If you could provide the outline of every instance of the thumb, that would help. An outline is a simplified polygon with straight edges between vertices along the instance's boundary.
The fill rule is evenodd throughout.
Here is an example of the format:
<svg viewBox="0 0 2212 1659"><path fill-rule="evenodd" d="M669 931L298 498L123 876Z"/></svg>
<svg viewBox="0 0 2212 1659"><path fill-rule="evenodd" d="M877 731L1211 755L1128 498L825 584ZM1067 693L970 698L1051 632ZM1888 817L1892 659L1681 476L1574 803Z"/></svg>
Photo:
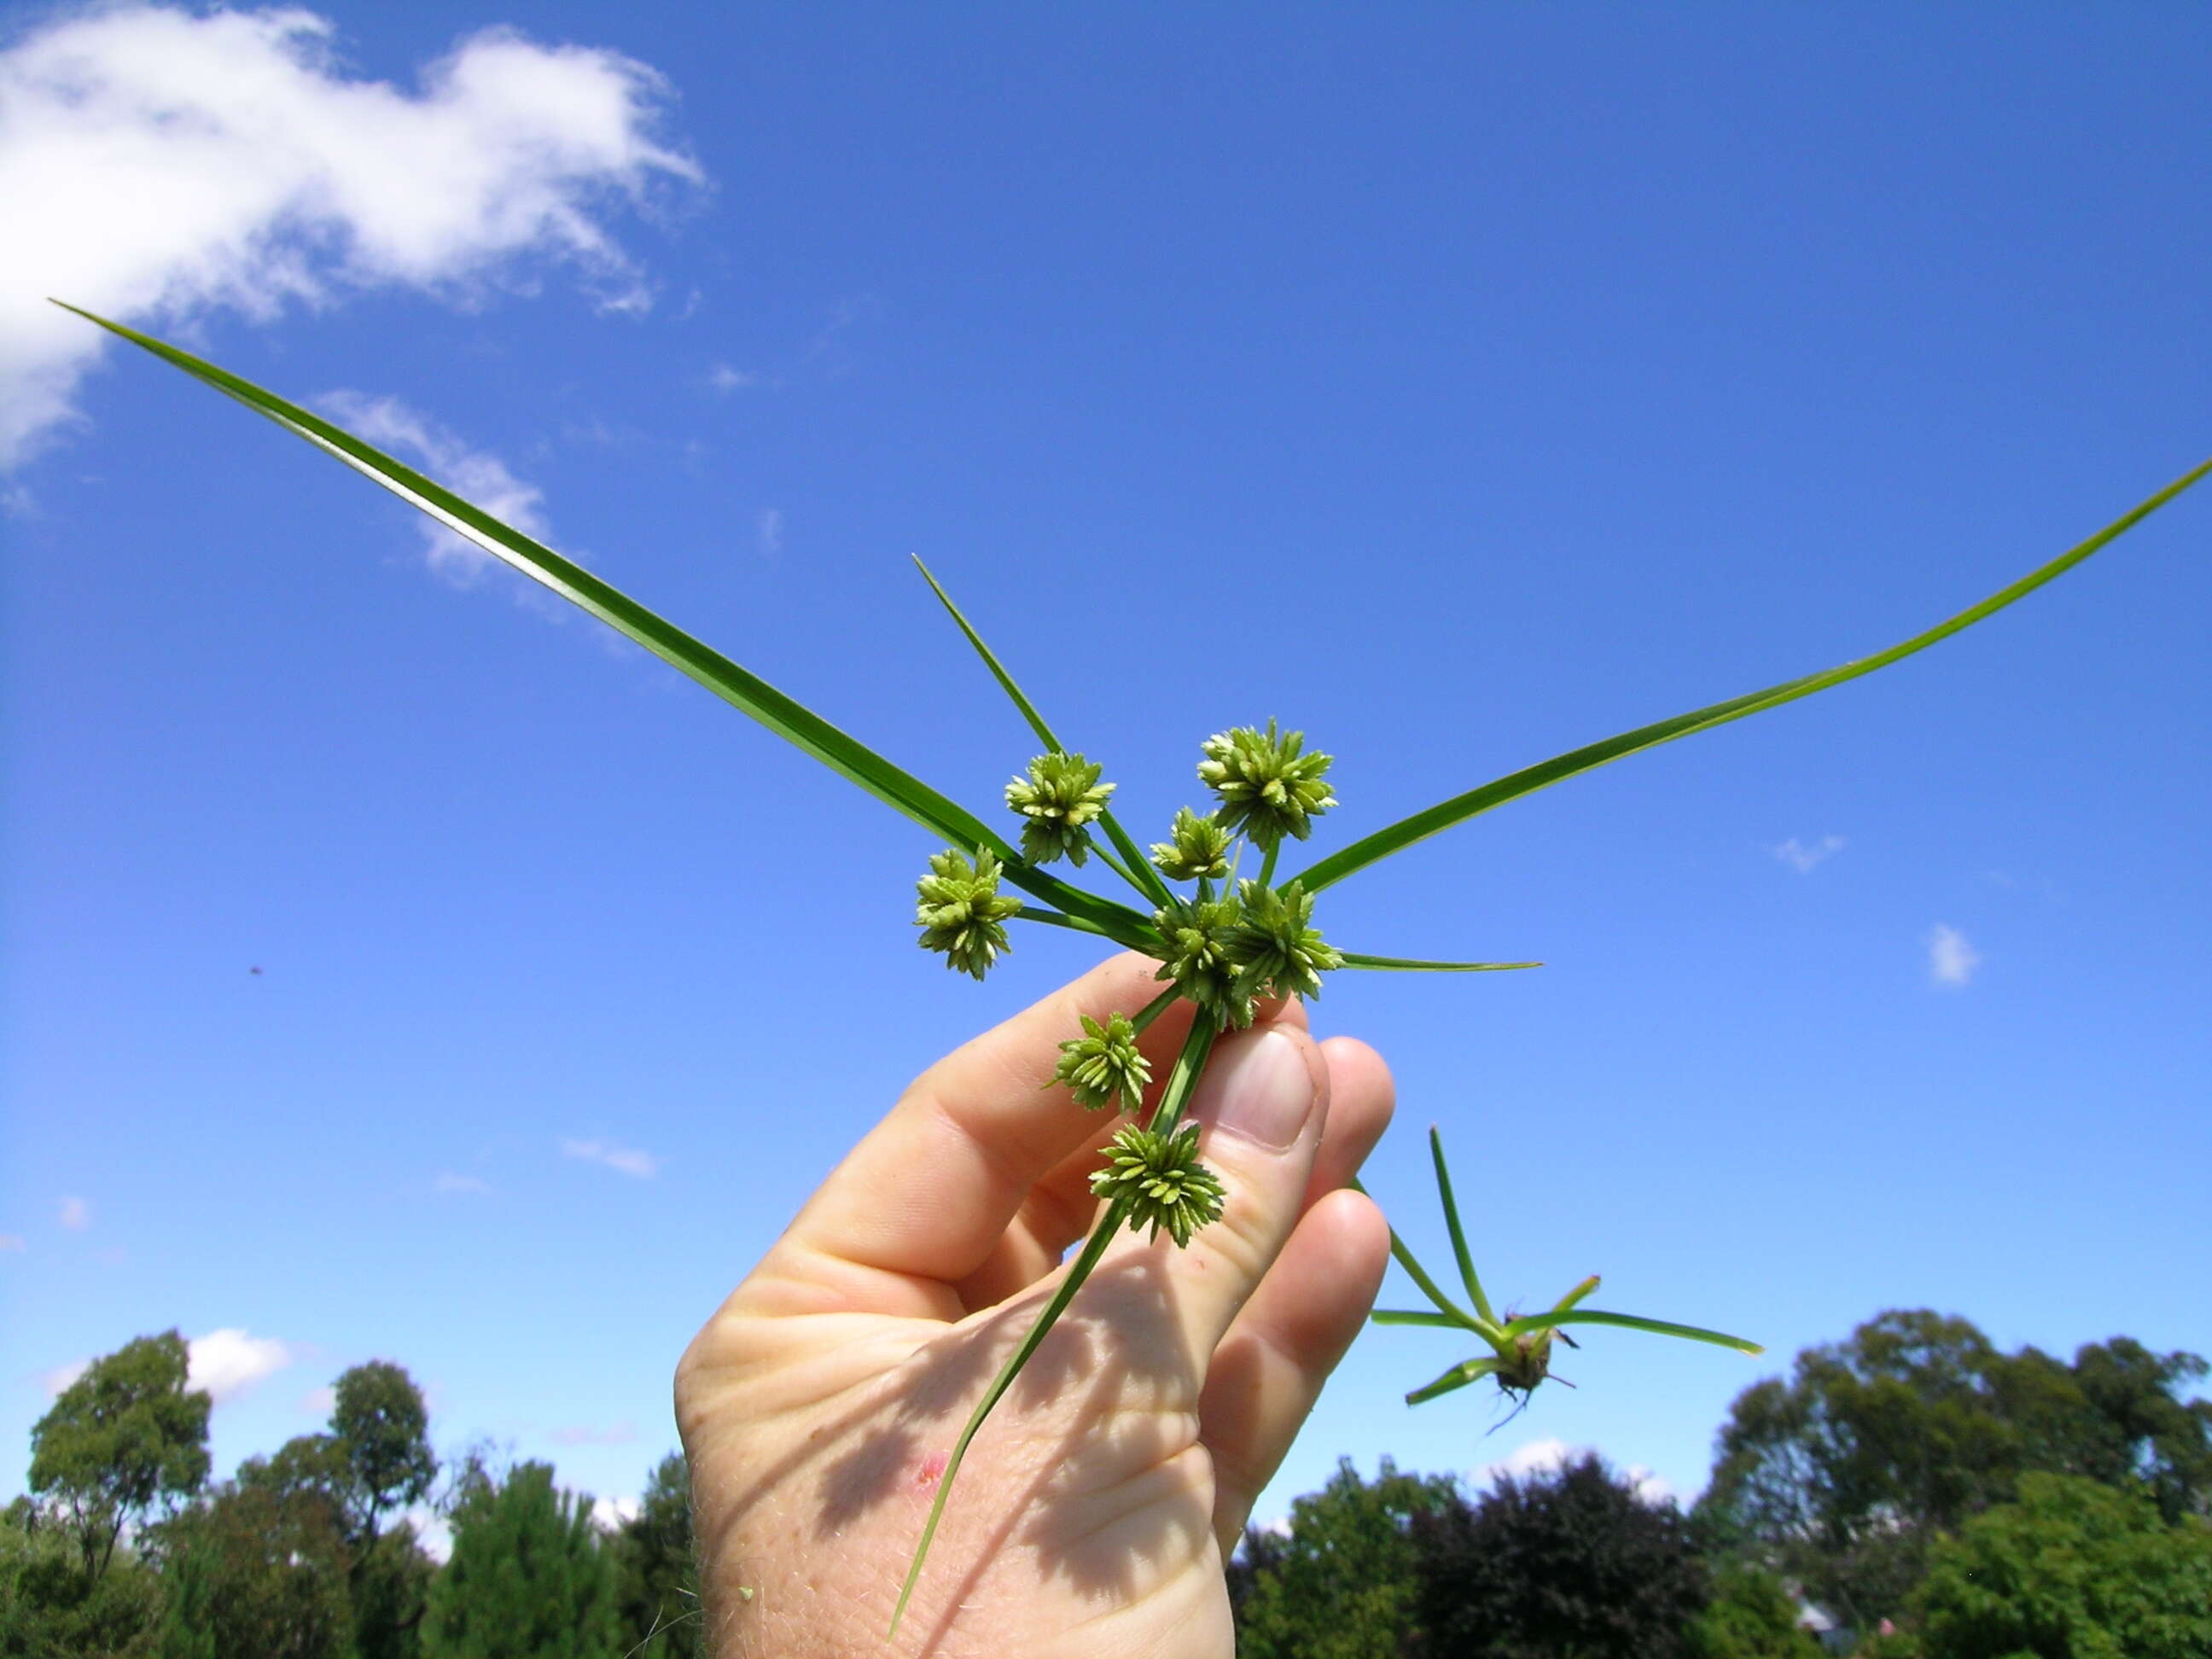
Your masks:
<svg viewBox="0 0 2212 1659"><path fill-rule="evenodd" d="M1215 1348L1286 1242L1299 1215L1327 1114L1328 1070L1317 1045L1304 1030L1273 1024L1228 1036L1219 1042L1193 1099L1190 1115L1200 1126L1200 1155L1223 1182L1224 1195L1221 1218L1195 1231L1184 1249L1167 1249L1164 1271L1175 1293L1168 1299L1195 1376L1204 1376Z"/></svg>

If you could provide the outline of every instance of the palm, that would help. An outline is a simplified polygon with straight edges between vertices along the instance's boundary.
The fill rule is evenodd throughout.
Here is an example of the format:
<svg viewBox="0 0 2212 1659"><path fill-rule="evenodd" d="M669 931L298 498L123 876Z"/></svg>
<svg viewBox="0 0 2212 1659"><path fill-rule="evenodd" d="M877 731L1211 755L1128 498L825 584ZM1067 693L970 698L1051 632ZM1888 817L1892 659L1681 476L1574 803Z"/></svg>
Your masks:
<svg viewBox="0 0 2212 1659"><path fill-rule="evenodd" d="M879 1651L902 1580L957 1427L1050 1290L1059 1255L1091 1219L1085 1179L1109 1126L1036 1089L1079 1007L1104 1012L1130 995L1135 968L1119 959L933 1070L842 1168L694 1342L679 1372L678 1408L691 1462L709 1626L726 1654ZM1370 1205L1340 1188L1388 1121L1389 1078L1369 1050L1340 1041L1316 1053L1296 1011L1275 1021L1332 1095L1326 1141L1312 1133L1233 1194L1230 1214L1185 1252L1125 1237L1107 1256L1000 1405L964 1468L896 1647L906 1652L1228 1656L1233 1646L1222 1567L1255 1498L1373 1295L1388 1238ZM949 1205L926 1170L971 1185L969 1203Z"/></svg>

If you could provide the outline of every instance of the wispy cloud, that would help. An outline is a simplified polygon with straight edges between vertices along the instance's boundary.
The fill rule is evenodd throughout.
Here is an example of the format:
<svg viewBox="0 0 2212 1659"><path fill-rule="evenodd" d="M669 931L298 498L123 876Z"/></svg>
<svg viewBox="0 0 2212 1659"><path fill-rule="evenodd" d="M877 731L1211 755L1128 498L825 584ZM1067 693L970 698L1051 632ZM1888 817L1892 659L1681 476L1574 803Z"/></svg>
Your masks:
<svg viewBox="0 0 2212 1659"><path fill-rule="evenodd" d="M1969 983L1984 961L1982 956L1957 928L1939 922L1926 938L1929 970L1934 983L1948 988L1960 988Z"/></svg>
<svg viewBox="0 0 2212 1659"><path fill-rule="evenodd" d="M757 545L761 556L771 560L780 557L783 550L784 515L781 508L769 507L759 514L757 524Z"/></svg>
<svg viewBox="0 0 2212 1659"><path fill-rule="evenodd" d="M297 1401L298 1410L320 1419L326 1419L334 1412L336 1404L334 1386L325 1385L310 1390Z"/></svg>
<svg viewBox="0 0 2212 1659"><path fill-rule="evenodd" d="M650 67L607 50L537 44L507 28L479 33L422 71L414 91L346 73L328 20L298 8L247 12L124 3L85 9L21 37L0 58L0 198L9 204L0 271L0 467L21 461L42 438L74 419L76 385L103 348L99 331L44 302L50 294L126 320L185 319L221 308L266 322L293 304L326 307L360 290L398 286L465 301L532 258L571 264L605 310L634 313L650 303L647 284L606 228L609 208L704 181L697 164L655 137L666 86Z"/></svg>
<svg viewBox="0 0 2212 1659"><path fill-rule="evenodd" d="M236 1397L273 1373L293 1364L295 1356L290 1346L274 1338L256 1338L241 1328L224 1328L188 1340L188 1380L190 1388L205 1390L217 1405Z"/></svg>
<svg viewBox="0 0 2212 1659"><path fill-rule="evenodd" d="M558 1144L564 1157L599 1164L635 1178L648 1179L656 1174L659 1160L642 1150L623 1148L599 1139L563 1139Z"/></svg>
<svg viewBox="0 0 2212 1659"><path fill-rule="evenodd" d="M434 1179L434 1191L441 1194L488 1194L492 1190L488 1182L477 1177L441 1170Z"/></svg>
<svg viewBox="0 0 2212 1659"><path fill-rule="evenodd" d="M714 392L725 395L742 391L774 388L780 382L762 371L743 370L724 362L716 362L710 367L706 376L707 386Z"/></svg>
<svg viewBox="0 0 2212 1659"><path fill-rule="evenodd" d="M1842 836L1829 834L1809 844L1791 837L1771 849L1776 858L1801 874L1808 874L1820 864L1844 848L1847 842Z"/></svg>
<svg viewBox="0 0 2212 1659"><path fill-rule="evenodd" d="M1557 1438L1548 1437L1524 1443L1504 1459L1483 1466L1474 1472L1474 1485L1486 1486L1503 1477L1518 1480L1553 1474L1569 1463L1594 1454L1595 1448L1571 1444ZM1676 1503L1679 1496L1670 1484L1643 1465L1632 1465L1620 1471L1640 1501L1655 1508Z"/></svg>
<svg viewBox="0 0 2212 1659"><path fill-rule="evenodd" d="M0 1253L23 1252L27 1249L26 1241L20 1236L0 1233Z"/></svg>
<svg viewBox="0 0 2212 1659"><path fill-rule="evenodd" d="M625 1420L604 1427L574 1425L557 1427L549 1431L547 1437L555 1443L566 1446L630 1444L637 1437L634 1425Z"/></svg>
<svg viewBox="0 0 2212 1659"><path fill-rule="evenodd" d="M497 456L466 446L456 435L399 399L342 390L325 394L316 400L325 411L372 445L394 453L495 517L541 542L552 539L539 489L517 477ZM499 561L425 514L412 518L432 571L460 586L471 586Z"/></svg>
<svg viewBox="0 0 2212 1659"><path fill-rule="evenodd" d="M58 1217L60 1226L69 1231L83 1231L91 1225L91 1208L88 1201L82 1197L64 1196L60 1202Z"/></svg>

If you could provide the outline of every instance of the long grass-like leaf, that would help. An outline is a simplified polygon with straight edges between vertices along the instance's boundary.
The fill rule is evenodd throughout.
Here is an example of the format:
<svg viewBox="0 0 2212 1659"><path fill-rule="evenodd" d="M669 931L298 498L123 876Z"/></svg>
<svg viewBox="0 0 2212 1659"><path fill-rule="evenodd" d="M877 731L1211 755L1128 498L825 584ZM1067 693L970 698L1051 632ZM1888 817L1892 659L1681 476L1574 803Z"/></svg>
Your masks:
<svg viewBox="0 0 2212 1659"><path fill-rule="evenodd" d="M1429 1136L1436 1177L1451 1245L1465 1287L1479 1316L1495 1324L1497 1318L1480 1282L1458 1212L1438 1129L1432 1124Z"/></svg>
<svg viewBox="0 0 2212 1659"><path fill-rule="evenodd" d="M1453 1366L1431 1382L1404 1395L1408 1406L1417 1405L1468 1385L1486 1376L1495 1374L1500 1368L1500 1361L1494 1357L1465 1361Z"/></svg>
<svg viewBox="0 0 2212 1659"><path fill-rule="evenodd" d="M1705 1328L1597 1310L1579 1309L1519 1316L1508 1322L1504 1329L1510 1335L1575 1324L1585 1324L1621 1328L1691 1340L1725 1347L1753 1356L1765 1352L1764 1345Z"/></svg>
<svg viewBox="0 0 2212 1659"><path fill-rule="evenodd" d="M775 688L587 571L384 453L300 406L167 343L73 306L63 307L172 364L325 451L499 559L624 635L796 746L949 843L967 850L987 846L1005 862L1006 878L1124 943L1140 944L1149 933L1149 921L1138 912L1085 891L1024 863L1005 840L971 813Z"/></svg>
<svg viewBox="0 0 2212 1659"><path fill-rule="evenodd" d="M919 556L909 556L938 599L1035 732L1050 751L1066 752L1060 740L1010 673ZM1100 823L1127 863L1127 870L1106 860L1127 882L1160 907L1171 907L1175 902L1170 889L1109 808L1100 811Z"/></svg>
<svg viewBox="0 0 2212 1659"><path fill-rule="evenodd" d="M1317 891L1396 852L1489 810L1614 760L1810 696L1895 663L1994 614L2072 568L2212 472L2210 459L2186 473L2092 536L1982 601L1893 647L1829 670L1796 678L1574 750L1466 792L1375 832L1321 860L1299 877L1309 892Z"/></svg>
<svg viewBox="0 0 2212 1659"><path fill-rule="evenodd" d="M1369 1316L1371 1323L1382 1326L1413 1326L1459 1329L1465 1328L1460 1321L1439 1312L1402 1310L1373 1310Z"/></svg>
<svg viewBox="0 0 2212 1659"><path fill-rule="evenodd" d="M1376 956L1344 951L1342 967L1359 969L1419 972L1456 973L1513 970L1542 967L1541 962L1446 962Z"/></svg>

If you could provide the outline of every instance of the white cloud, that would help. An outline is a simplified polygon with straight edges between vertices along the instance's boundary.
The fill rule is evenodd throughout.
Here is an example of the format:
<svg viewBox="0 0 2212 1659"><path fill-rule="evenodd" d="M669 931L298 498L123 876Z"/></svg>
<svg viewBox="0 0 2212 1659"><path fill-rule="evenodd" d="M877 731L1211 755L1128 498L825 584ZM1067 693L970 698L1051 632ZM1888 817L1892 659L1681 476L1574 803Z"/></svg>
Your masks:
<svg viewBox="0 0 2212 1659"><path fill-rule="evenodd" d="M1947 924L1937 924L1926 938L1929 976L1938 985L1953 988L1963 987L1970 982L1984 959L1960 931Z"/></svg>
<svg viewBox="0 0 2212 1659"><path fill-rule="evenodd" d="M772 560L780 556L783 550L784 514L781 509L771 507L762 511L758 516L757 528L757 545L761 556Z"/></svg>
<svg viewBox="0 0 2212 1659"><path fill-rule="evenodd" d="M641 1150L626 1149L597 1139L563 1139L559 1143L562 1154L572 1158L598 1163L638 1179L650 1178L657 1172L659 1159Z"/></svg>
<svg viewBox="0 0 2212 1659"><path fill-rule="evenodd" d="M88 1202L81 1197L64 1196L60 1202L58 1218L61 1226L69 1231L80 1231L86 1230L91 1224L91 1210Z"/></svg>
<svg viewBox="0 0 2212 1659"><path fill-rule="evenodd" d="M582 1425L557 1427L549 1431L548 1438L556 1443L568 1446L626 1444L636 1440L635 1429L625 1420L604 1428Z"/></svg>
<svg viewBox="0 0 2212 1659"><path fill-rule="evenodd" d="M23 1252L27 1249L26 1242L21 1236L10 1235L0 1235L0 1253Z"/></svg>
<svg viewBox="0 0 2212 1659"><path fill-rule="evenodd" d="M611 1533L619 1531L622 1527L636 1517L640 1511L640 1501L636 1497L618 1496L597 1498L594 1502L592 1513L592 1522L603 1531Z"/></svg>
<svg viewBox="0 0 2212 1659"><path fill-rule="evenodd" d="M1844 839L1839 836L1829 835L1809 845L1793 836L1771 849L1776 858L1802 874L1806 874L1846 846Z"/></svg>
<svg viewBox="0 0 2212 1659"><path fill-rule="evenodd" d="M91 1364L90 1358L81 1358L43 1372L39 1379L49 1399L57 1397L86 1373Z"/></svg>
<svg viewBox="0 0 2212 1659"><path fill-rule="evenodd" d="M453 434L397 398L342 390L325 394L315 401L331 416L367 442L396 454L496 519L542 542L551 538L542 508L542 491L515 477L496 456L468 447ZM471 586L499 561L427 514L414 517L432 571L460 586Z"/></svg>
<svg viewBox="0 0 2212 1659"><path fill-rule="evenodd" d="M290 304L326 307L364 289L403 286L465 300L530 257L570 261L606 310L635 313L650 301L635 268L605 228L609 208L645 200L656 184L703 182L696 163L653 140L665 83L651 68L607 50L537 44L508 29L478 33L421 72L416 91L350 76L338 58L331 22L301 8L201 14L169 5L125 4L93 9L27 33L0 54L0 199L8 202L8 234L0 239L0 467L15 463L74 414L75 389L105 342L94 327L45 303L50 294L123 320L186 319L220 308L268 321Z"/></svg>
<svg viewBox="0 0 2212 1659"><path fill-rule="evenodd" d="M288 1344L275 1339L253 1337L242 1328L225 1328L188 1340L188 1386L206 1391L215 1403L221 1404L245 1392L263 1379L293 1363L295 1356Z"/></svg>
<svg viewBox="0 0 2212 1659"><path fill-rule="evenodd" d="M491 1189L489 1183L475 1176L441 1170L434 1179L434 1190L441 1194L489 1194Z"/></svg>
<svg viewBox="0 0 2212 1659"><path fill-rule="evenodd" d="M1504 1476L1521 1480L1534 1476L1548 1475L1595 1451L1590 1447L1571 1445L1555 1437L1526 1443L1503 1460L1483 1466L1475 1472L1473 1483L1478 1486L1489 1485ZM1650 1506L1661 1507L1678 1502L1678 1495L1670 1484L1643 1465L1632 1465L1619 1473L1631 1486L1638 1499Z"/></svg>
<svg viewBox="0 0 2212 1659"><path fill-rule="evenodd" d="M723 394L770 386L775 383L763 372L738 369L726 363L718 362L711 367L707 374L707 384L711 390Z"/></svg>
<svg viewBox="0 0 2212 1659"><path fill-rule="evenodd" d="M334 1386L325 1385L311 1390L301 1398L297 1407L302 1412L320 1419L326 1419L334 1412L336 1401Z"/></svg>

